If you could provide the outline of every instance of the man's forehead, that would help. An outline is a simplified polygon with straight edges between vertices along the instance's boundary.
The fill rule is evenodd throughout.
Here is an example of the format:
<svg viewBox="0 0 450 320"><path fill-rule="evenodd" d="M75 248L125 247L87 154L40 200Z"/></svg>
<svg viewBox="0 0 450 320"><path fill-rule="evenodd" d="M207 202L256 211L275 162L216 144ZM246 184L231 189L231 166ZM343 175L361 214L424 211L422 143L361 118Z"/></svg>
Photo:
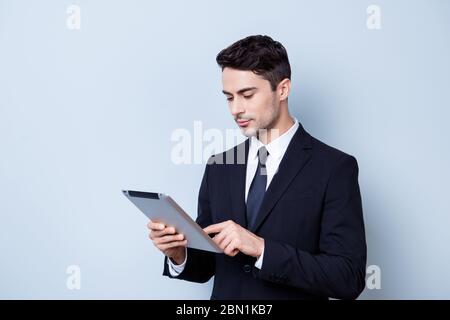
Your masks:
<svg viewBox="0 0 450 320"><path fill-rule="evenodd" d="M240 91L244 89L251 88L257 88L262 86L266 80L260 76L251 71L225 68L222 73L223 90L232 93Z"/></svg>

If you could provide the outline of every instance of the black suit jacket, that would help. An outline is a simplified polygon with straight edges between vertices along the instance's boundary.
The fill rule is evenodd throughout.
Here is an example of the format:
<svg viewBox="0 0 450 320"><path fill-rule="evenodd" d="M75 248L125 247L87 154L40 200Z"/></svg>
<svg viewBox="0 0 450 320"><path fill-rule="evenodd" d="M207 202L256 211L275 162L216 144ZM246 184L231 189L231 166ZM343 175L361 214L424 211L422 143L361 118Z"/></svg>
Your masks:
<svg viewBox="0 0 450 320"><path fill-rule="evenodd" d="M188 256L185 269L177 278L202 283L215 276L211 299L327 299L331 297L342 299L356 299L365 287L366 245L361 199L358 181L358 166L355 158L323 143L308 134L300 124L288 147L279 167L268 188L254 227L250 231L265 239L262 269L255 268L255 258L239 253L234 257L188 248ZM246 228L245 184L247 155L249 148L249 139L224 153L211 157L207 164L199 192L197 224L203 227L230 219ZM170 277L166 257L163 274Z"/></svg>

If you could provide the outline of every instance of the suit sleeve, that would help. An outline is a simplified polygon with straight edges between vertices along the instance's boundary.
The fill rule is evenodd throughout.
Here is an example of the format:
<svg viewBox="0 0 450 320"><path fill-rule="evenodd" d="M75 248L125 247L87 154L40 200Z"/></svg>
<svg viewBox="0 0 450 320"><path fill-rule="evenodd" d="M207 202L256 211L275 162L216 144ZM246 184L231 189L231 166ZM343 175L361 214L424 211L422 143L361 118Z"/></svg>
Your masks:
<svg viewBox="0 0 450 320"><path fill-rule="evenodd" d="M366 246L361 197L358 181L358 165L355 158L345 154L339 160L329 179L324 202L319 243L319 252L315 254L269 239L265 239L265 249L263 265L261 270L253 269L255 277L268 281L292 286L312 294L340 299L356 299L365 287Z"/></svg>
<svg viewBox="0 0 450 320"><path fill-rule="evenodd" d="M166 256L164 260L164 268L163 275L172 278L202 283L207 282L215 273L215 254L210 252L195 249L191 248L187 248L187 258L185 268L178 276L174 277L170 274ZM205 169L199 192L198 201L198 215L196 221L202 228L204 228L212 223L208 183L211 159L209 159Z"/></svg>

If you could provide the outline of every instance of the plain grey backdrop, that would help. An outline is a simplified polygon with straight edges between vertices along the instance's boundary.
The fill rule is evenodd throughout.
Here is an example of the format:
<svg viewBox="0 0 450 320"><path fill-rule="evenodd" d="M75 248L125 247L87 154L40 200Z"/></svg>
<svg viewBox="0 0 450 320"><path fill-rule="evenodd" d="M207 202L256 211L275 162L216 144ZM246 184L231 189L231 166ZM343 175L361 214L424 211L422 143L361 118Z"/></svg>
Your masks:
<svg viewBox="0 0 450 320"><path fill-rule="evenodd" d="M171 156L173 131L183 128L194 134L194 121L200 121L204 129L236 129L221 90L221 73L215 62L216 53L234 41L252 34L266 34L283 43L289 53L293 74L293 89L289 100L291 112L313 136L356 157L358 161L368 245L368 265L380 266L381 289L365 290L360 298L385 299L450 298L450 237L449 170L450 44L450 0L436 0L250 1L120 1L56 0L34 1L0 0L0 298L117 299L209 299L212 283L198 284L162 278L162 256L148 238L145 217L120 193L123 188L170 193L195 219L198 190L205 163L174 165ZM68 290L66 269L72 265L80 266L81 290ZM81 30L67 28L67 7L74 4L81 9ZM367 29L368 5L381 7L381 30Z"/></svg>

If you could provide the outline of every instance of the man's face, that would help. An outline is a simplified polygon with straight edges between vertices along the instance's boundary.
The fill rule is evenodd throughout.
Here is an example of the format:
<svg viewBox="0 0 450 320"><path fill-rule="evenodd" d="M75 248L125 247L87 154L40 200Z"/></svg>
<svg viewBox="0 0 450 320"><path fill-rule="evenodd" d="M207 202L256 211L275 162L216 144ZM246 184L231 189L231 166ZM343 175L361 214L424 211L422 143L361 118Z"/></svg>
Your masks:
<svg viewBox="0 0 450 320"><path fill-rule="evenodd" d="M227 98L231 114L239 126L243 134L248 137L257 135L258 131L261 129L271 130L279 115L280 105L277 97L276 92L272 91L271 86L269 81L251 71L245 71L229 68L225 68L222 73L223 92Z"/></svg>

